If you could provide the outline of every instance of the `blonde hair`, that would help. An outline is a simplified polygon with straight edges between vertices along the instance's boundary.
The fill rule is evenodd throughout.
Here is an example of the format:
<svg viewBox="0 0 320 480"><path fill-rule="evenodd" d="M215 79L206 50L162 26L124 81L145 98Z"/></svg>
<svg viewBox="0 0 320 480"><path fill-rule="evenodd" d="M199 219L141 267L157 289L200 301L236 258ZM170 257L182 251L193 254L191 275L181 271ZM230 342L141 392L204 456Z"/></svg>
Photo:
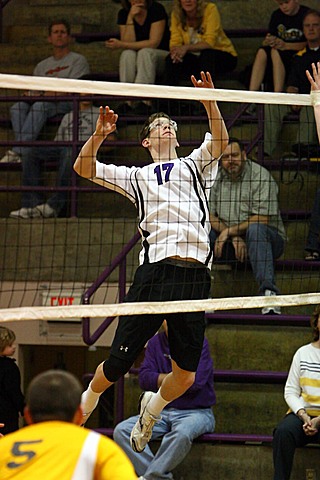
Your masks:
<svg viewBox="0 0 320 480"><path fill-rule="evenodd" d="M16 338L15 334L13 331L6 327L2 327L1 325L0 330L0 354L2 353L7 346L11 346L15 340Z"/></svg>
<svg viewBox="0 0 320 480"><path fill-rule="evenodd" d="M181 1L179 0L174 0L173 9L173 13L184 30L186 30L187 26L187 16L181 5ZM204 13L204 11L206 7L208 2L204 0L197 0L197 9L196 18L197 20L196 27L194 28L198 29L201 25Z"/></svg>

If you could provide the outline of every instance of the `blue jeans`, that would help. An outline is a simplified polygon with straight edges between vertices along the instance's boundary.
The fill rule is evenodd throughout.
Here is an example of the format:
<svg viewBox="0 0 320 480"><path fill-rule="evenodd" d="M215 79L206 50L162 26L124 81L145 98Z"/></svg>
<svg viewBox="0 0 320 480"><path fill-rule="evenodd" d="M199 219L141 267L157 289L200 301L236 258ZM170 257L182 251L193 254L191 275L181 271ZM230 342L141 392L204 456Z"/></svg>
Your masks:
<svg viewBox="0 0 320 480"><path fill-rule="evenodd" d="M28 147L23 149L22 160L22 186L33 186L37 187L42 185L42 166L47 161L58 160L59 164L56 185L60 187L66 187L70 185L73 161L72 152L72 147ZM22 207L28 208L32 208L45 202L42 192L38 191L29 191L22 194ZM68 191L54 192L47 202L50 206L59 213L66 205L68 197Z"/></svg>
<svg viewBox="0 0 320 480"><path fill-rule="evenodd" d="M72 110L72 102L59 101L53 102L37 101L32 104L23 101L15 103L11 108L10 111L12 125L15 136L15 140L20 141L31 141L36 140L40 132L48 119L57 115L61 115L67 113ZM21 155L26 147L17 147L12 150Z"/></svg>
<svg viewBox="0 0 320 480"><path fill-rule="evenodd" d="M310 224L305 249L308 251L315 251L320 253L320 189L318 189L315 198L311 215Z"/></svg>
<svg viewBox="0 0 320 480"><path fill-rule="evenodd" d="M137 421L138 416L131 417L118 424L114 431L114 439L118 445L120 445L132 462L138 476L144 476L147 480L164 479L173 479L172 471L176 466L180 464L190 450L194 439L204 433L213 432L215 427L215 419L211 408L201 409L180 410L172 408L166 408L161 412L162 420L156 423L153 429L152 440L162 439L161 443L158 450L154 456L148 444L142 453L135 453L131 448L129 441L131 431Z"/></svg>
<svg viewBox="0 0 320 480"><path fill-rule="evenodd" d="M245 240L249 259L253 272L255 278L259 286L259 292L263 294L266 289L279 293L279 289L277 288L275 283L274 260L278 258L282 255L284 248L284 240L275 228L269 226L261 223L253 223L247 228ZM223 260L232 262L235 261L234 249L231 243L231 239L228 239L223 248ZM217 237L218 233L212 229L210 233L210 240L212 249L214 248L214 244Z"/></svg>

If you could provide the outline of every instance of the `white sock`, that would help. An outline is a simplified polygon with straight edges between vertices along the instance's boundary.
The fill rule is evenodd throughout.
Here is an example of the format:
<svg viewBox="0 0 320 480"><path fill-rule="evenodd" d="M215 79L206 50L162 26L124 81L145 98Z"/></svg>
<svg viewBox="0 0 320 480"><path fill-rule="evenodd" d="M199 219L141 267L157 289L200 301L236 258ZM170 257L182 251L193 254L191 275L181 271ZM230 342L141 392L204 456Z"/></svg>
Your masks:
<svg viewBox="0 0 320 480"><path fill-rule="evenodd" d="M155 417L159 417L161 412L165 407L167 405L171 402L164 400L160 393L160 388L157 393L153 395L147 407L147 411L153 416Z"/></svg>
<svg viewBox="0 0 320 480"><path fill-rule="evenodd" d="M92 390L91 385L91 381L87 389L87 390L82 393L81 401L81 405L84 413L88 413L95 409L98 403L101 393L97 393Z"/></svg>

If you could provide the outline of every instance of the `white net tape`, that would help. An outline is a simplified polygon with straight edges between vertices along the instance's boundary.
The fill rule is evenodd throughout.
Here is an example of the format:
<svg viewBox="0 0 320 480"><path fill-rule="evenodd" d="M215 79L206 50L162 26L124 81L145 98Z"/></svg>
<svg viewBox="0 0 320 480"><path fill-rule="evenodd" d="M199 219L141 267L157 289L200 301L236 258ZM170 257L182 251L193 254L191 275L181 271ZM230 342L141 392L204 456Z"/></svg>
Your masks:
<svg viewBox="0 0 320 480"><path fill-rule="evenodd" d="M270 306L291 306L312 305L320 303L320 293L307 293L309 294L285 295L281 295L274 297L266 297L262 296L252 297L239 297L202 300L166 302L144 302L100 305L84 305L68 307L25 307L4 309L0 310L0 322L36 320L72 319L82 317L98 318L113 317L120 315L125 315L171 313L203 311L239 309L248 308L260 308Z"/></svg>
<svg viewBox="0 0 320 480"><path fill-rule="evenodd" d="M0 88L6 88L24 90L43 90L57 92L65 92L110 95L139 97L162 98L166 98L186 100L214 100L228 102L257 103L297 105L311 105L310 95L245 91L241 90L207 89L196 89L192 87L172 87L168 86L110 82L64 79L28 76L0 74Z"/></svg>

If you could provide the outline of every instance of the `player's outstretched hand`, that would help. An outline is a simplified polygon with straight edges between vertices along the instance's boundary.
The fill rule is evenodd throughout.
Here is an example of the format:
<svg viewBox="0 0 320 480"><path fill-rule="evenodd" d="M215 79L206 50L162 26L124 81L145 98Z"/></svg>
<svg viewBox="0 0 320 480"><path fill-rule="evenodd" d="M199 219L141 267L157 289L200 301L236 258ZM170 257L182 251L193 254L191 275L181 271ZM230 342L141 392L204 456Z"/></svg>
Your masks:
<svg viewBox="0 0 320 480"><path fill-rule="evenodd" d="M116 124L118 117L118 115L112 110L107 106L104 107L100 106L100 111L98 119L96 125L96 132L95 130L96 135L101 135L105 137L111 133L116 130Z"/></svg>
<svg viewBox="0 0 320 480"><path fill-rule="evenodd" d="M211 75L209 72L204 73L206 72L201 71L200 75L201 77L201 79L197 80L194 75L191 76L191 80L193 84L196 88L214 88L214 86Z"/></svg>
<svg viewBox="0 0 320 480"><path fill-rule="evenodd" d="M317 62L317 64L313 63L312 64L312 76L308 70L306 70L306 74L311 86L311 91L313 91L320 90L320 62Z"/></svg>

